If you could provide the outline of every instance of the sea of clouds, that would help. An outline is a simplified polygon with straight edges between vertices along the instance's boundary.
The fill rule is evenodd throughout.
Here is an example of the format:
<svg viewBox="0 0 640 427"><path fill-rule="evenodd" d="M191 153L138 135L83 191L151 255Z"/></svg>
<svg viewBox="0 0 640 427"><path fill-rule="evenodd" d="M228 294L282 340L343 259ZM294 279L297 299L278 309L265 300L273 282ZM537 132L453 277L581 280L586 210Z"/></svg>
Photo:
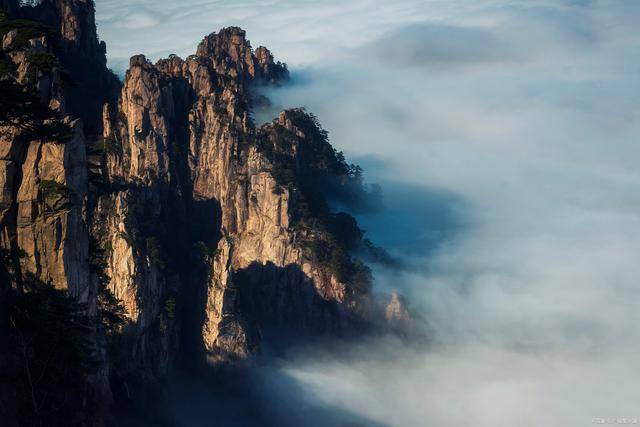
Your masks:
<svg viewBox="0 0 640 427"><path fill-rule="evenodd" d="M400 290L429 331L430 343L426 348L390 339L359 343L337 355L317 349L300 350L264 373L267 401L293 411L303 402L337 413L335 420L304 410L294 422L312 425L452 426L582 426L640 418L637 386L640 382L640 59L640 2L620 0L476 0L319 1L99 0L97 6L100 36L108 43L109 64L121 73L132 54L145 53L153 60L171 53L188 56L205 34L230 25L243 26L255 46L264 44L291 67L293 83L268 93L277 107L308 106L330 132L333 144L364 167L369 181L381 183L385 191L385 212L358 217L370 238L413 266L403 273L376 270L376 290Z"/></svg>

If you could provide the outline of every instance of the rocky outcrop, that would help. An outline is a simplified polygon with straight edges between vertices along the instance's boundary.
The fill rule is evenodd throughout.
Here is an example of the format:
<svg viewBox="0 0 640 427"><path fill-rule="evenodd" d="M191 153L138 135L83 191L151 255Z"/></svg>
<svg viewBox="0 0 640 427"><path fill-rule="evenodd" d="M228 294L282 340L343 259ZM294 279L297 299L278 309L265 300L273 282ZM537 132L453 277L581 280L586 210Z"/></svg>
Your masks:
<svg viewBox="0 0 640 427"><path fill-rule="evenodd" d="M98 284L91 270L91 259L89 225L91 220L88 151L95 130L89 125L99 120L102 100L111 96L106 86L118 84L116 78L105 67L104 45L98 43L93 23L93 3L77 1L40 2L39 6L19 8L17 1L3 3L5 13L0 18L0 106L0 244L4 262L0 298L9 298L12 285L15 293L30 292L38 283L63 290L80 302L86 315L94 319L99 317ZM86 390L99 401L109 402L108 382L92 379ZM92 337L95 342L96 358L105 360L97 325ZM101 86L84 79L89 73L95 81L109 82ZM106 371L102 369L95 377L106 378ZM9 408L3 400L0 416ZM7 270L14 280L7 283Z"/></svg>
<svg viewBox="0 0 640 427"><path fill-rule="evenodd" d="M16 201L17 207L16 235L18 245L26 254L23 267L42 281L59 288L68 289L74 295L79 296L81 301L88 302L88 291L87 286L89 282L88 259L88 236L84 212L87 189L87 178L84 139L80 126L75 122L75 135L68 143L59 144L34 141L29 144L22 166L22 178L17 193Z"/></svg>
<svg viewBox="0 0 640 427"><path fill-rule="evenodd" d="M86 223L87 176L86 147L87 143L82 122L73 117L67 107L64 85L64 72L58 59L59 51L51 43L49 29L35 23L31 27L24 25L3 33L2 58L8 69L3 77L5 102L12 102L24 109L23 116L3 122L2 143L2 160L0 164L0 174L3 178L0 222L3 247L21 251L23 272L31 274L38 279L55 287L68 290L82 301L92 307L88 262L88 231ZM33 106L38 99L43 105ZM27 89L17 89L21 83ZM33 97L24 93L33 91ZM25 34L34 35L27 40Z"/></svg>
<svg viewBox="0 0 640 427"><path fill-rule="evenodd" d="M410 321L401 299L395 295L386 311L373 301L370 270L351 254L368 246L353 216L329 211L328 199L366 197L360 170L347 164L343 156L331 147L327 135L314 116L301 109L284 111L273 122L257 127L252 118L255 85L282 84L288 77L288 69L263 47L253 50L242 29L231 27L205 37L194 54L185 59L173 56L153 64L142 55L134 56L121 86L106 69L105 48L96 35L92 0L46 0L36 7L4 6L13 16L35 20L27 34L20 25L4 24L2 60L12 69L1 77L18 98L31 94L23 103L30 116L0 121L0 241L2 248L22 257L19 275L32 277L75 295L95 321L95 349L103 363L92 382L105 403L131 393L133 379L142 384L163 378L177 359L220 363L252 361L267 341L276 349L318 336L352 336L389 321L393 328ZM105 321L123 314L124 324Z"/></svg>
<svg viewBox="0 0 640 427"><path fill-rule="evenodd" d="M136 203L150 190L159 195L147 209L151 216L144 219L162 229L162 210L179 210L179 223L206 222L199 227L215 231L196 234L181 242L184 256L195 244L208 253L199 267L204 271L197 277L178 271L180 287L194 280L206 280L193 286L203 286L206 297L201 331L204 347L211 360L245 359L257 353L262 329L281 327L307 336L318 333L342 333L348 331L357 317L346 305L347 286L328 269L311 259L300 244L293 222L294 189L281 189L273 175L274 162L261 151L258 132L250 117L251 85L282 81L287 75L285 66L276 62L265 47L253 52L243 30L229 28L205 37L196 54L184 60L174 56L153 65L143 56L132 57L117 109L105 115L105 140L113 146L106 158L108 181L128 187L136 187ZM126 237L112 237L109 244L113 249L109 263L110 289L124 301L131 319L136 322L140 313L136 297L142 288L165 289L161 282L167 273L143 274L149 257L130 256L139 250L128 246ZM131 236L137 233L135 222L113 221L107 236ZM305 137L295 126L290 113L283 113L276 125ZM122 210L132 209L120 192L110 196L120 212L114 218L122 218ZM163 291L153 293L155 301L144 300L149 305L162 308ZM152 284L135 284L135 277L153 277ZM151 237L158 242L166 241L168 235L164 234ZM149 317L156 319L162 314L154 310ZM305 169L307 159L299 159L301 169Z"/></svg>
<svg viewBox="0 0 640 427"><path fill-rule="evenodd" d="M410 333L414 327L414 321L407 307L404 297L396 292L393 292L390 296L387 304L385 308L385 319L388 326L394 331L404 335Z"/></svg>
<svg viewBox="0 0 640 427"><path fill-rule="evenodd" d="M42 0L34 2L35 6L28 6L17 9L13 16L35 21L48 27L49 38L56 44L55 53L64 69L63 80L66 104L64 111L82 120L87 135L92 137L99 132L101 124L100 110L105 102L114 102L117 96L119 84L117 77L107 69L106 44L98 38L95 21L95 5L93 0Z"/></svg>
<svg viewBox="0 0 640 427"><path fill-rule="evenodd" d="M286 66L281 63L275 63L272 55L268 49L261 46L254 52L245 37L245 31L237 27L230 27L222 30L218 33L213 33L204 39L197 49L197 56L210 60L214 71L220 75L227 75L232 78L246 82L251 81L258 81L276 83L287 76Z"/></svg>

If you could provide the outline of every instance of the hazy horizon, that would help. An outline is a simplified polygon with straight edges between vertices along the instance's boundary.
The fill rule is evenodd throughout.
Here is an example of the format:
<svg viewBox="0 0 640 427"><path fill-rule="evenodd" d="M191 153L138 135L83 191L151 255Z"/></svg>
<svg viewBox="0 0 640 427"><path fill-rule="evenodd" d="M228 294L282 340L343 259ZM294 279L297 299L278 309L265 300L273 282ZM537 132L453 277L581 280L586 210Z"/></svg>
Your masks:
<svg viewBox="0 0 640 427"><path fill-rule="evenodd" d="M265 374L279 403L286 400L289 388L273 385L286 378L296 385L299 398L387 426L585 426L603 418L640 418L635 386L640 379L636 353L640 350L636 304L640 293L640 170L637 165L640 154L640 34L634 29L640 21L640 2L605 0L490 0L308 1L274 0L234 2L206 0L104 0L97 2L98 32L108 47L109 66L121 74L132 54L143 53L154 60L173 53L186 57L206 34L234 24L246 30L254 48L265 44L292 72L291 84L266 92L277 108L306 106L330 133L332 144L365 169L366 179L383 185L387 209L379 214L358 217L369 237L413 266L403 273L376 270L376 291L400 290L430 335L427 348L391 340L357 343L340 357L315 348L297 351ZM309 425L322 425L323 420L308 420Z"/></svg>

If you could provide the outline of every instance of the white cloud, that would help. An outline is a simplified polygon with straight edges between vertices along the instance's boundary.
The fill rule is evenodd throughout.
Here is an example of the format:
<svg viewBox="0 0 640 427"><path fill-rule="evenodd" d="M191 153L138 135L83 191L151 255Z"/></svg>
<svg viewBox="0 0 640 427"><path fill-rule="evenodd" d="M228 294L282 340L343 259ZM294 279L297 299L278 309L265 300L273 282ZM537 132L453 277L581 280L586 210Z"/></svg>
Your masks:
<svg viewBox="0 0 640 427"><path fill-rule="evenodd" d="M117 28L121 28L129 30L139 30L144 29L151 28L159 24L161 22L152 15L153 14L143 12L141 13L133 13L129 15L125 18L120 21L116 26Z"/></svg>
<svg viewBox="0 0 640 427"><path fill-rule="evenodd" d="M115 67L133 53L145 52L154 58L174 51L182 56L193 52L202 35L227 25L244 26L255 46L265 43L279 58L293 65L294 84L269 94L279 106L307 105L331 133L334 144L363 163L369 176L388 185L389 216L360 218L371 236L397 253L409 254L420 270L402 275L379 272L379 287L400 287L429 324L433 341L427 350L383 342L363 344L343 358L299 356L288 363L283 372L302 384L314 399L393 426L491 426L590 425L592 417L640 417L634 385L639 382L640 318L636 305L640 297L640 144L640 57L637 53L640 37L634 27L640 22L640 2L620 1L519 0L339 1L255 1L235 2L192 0L184 2L103 0L98 6L101 35L108 42L111 62ZM117 22L142 8L153 10L157 25L134 31L123 31Z"/></svg>

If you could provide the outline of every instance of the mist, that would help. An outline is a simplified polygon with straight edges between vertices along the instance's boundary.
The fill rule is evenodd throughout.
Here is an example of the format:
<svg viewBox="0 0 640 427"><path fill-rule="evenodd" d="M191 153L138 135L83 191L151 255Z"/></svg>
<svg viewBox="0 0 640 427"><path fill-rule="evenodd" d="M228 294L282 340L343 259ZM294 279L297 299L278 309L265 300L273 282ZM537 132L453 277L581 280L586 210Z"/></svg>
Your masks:
<svg viewBox="0 0 640 427"><path fill-rule="evenodd" d="M205 34L233 24L244 28L254 47L265 45L292 69L292 83L266 92L276 109L307 106L330 133L333 145L365 169L367 180L383 185L386 206L382 212L357 215L369 238L409 264L399 272L375 266L376 291L396 290L405 295L420 327L427 331L427 345L390 337L356 343L334 352L321 345L297 349L256 373L261 385L252 396L277 425L483 426L581 426L638 419L640 412L635 385L640 383L639 363L640 237L640 32L640 2L605 0L478 1L448 0L378 2L367 0L307 2L279 0L233 2L204 0L172 1L103 0L97 5L99 32L108 45L110 66L122 72L130 56L144 51L153 60L171 53L187 56ZM214 395L199 406L201 414L216 407ZM180 408L193 413L193 405Z"/></svg>

